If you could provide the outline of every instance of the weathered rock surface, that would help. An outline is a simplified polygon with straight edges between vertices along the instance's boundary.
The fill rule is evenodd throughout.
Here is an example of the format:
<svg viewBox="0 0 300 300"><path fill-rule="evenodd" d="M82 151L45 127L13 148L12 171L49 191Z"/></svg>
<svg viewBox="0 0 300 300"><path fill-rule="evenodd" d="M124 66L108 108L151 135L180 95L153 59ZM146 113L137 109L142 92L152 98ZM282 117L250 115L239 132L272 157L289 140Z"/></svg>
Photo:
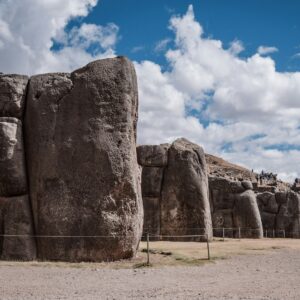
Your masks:
<svg viewBox="0 0 300 300"><path fill-rule="evenodd" d="M210 208L208 196L208 185L206 163L204 153L201 147L192 143L185 139L177 139L170 147L168 153L168 165L165 170L162 192L161 203L161 233L164 235L177 235L200 234L207 235L210 239L212 236L212 228Z"/></svg>
<svg viewBox="0 0 300 300"><path fill-rule="evenodd" d="M170 145L168 144L162 144L160 145L142 145L137 147L137 149L138 163L143 166L156 167L163 167L167 165L168 163L168 149Z"/></svg>
<svg viewBox="0 0 300 300"><path fill-rule="evenodd" d="M209 177L210 202L213 211L221 210L226 209L233 209L237 195L237 194L241 193L245 191L245 189L240 181L232 181L225 178L213 177Z"/></svg>
<svg viewBox="0 0 300 300"><path fill-rule="evenodd" d="M21 119L23 115L25 101L26 93L26 89L28 81L28 77L21 75L6 75L0 74L0 117L13 117Z"/></svg>
<svg viewBox="0 0 300 300"><path fill-rule="evenodd" d="M150 233L156 235L160 235L160 229L161 231L160 224L160 198L158 197L149 197L143 196L144 214L144 232L146 233Z"/></svg>
<svg viewBox="0 0 300 300"><path fill-rule="evenodd" d="M6 198L0 197L0 234L9 236L0 237L0 258L6 260L32 260L36 258L36 247L35 240L33 237L33 227L31 210L28 199L28 196L20 196L16 197Z"/></svg>
<svg viewBox="0 0 300 300"><path fill-rule="evenodd" d="M30 187L30 195L32 203L36 233L40 235L69 236L98 236L96 237L83 237L38 239L38 255L39 259L82 261L91 261L112 260L132 257L136 251L141 235L143 219L143 212L135 144L138 100L135 71L132 64L126 58L116 58L96 61L70 74L57 73L33 76L30 81L26 115L26 149Z"/></svg>
<svg viewBox="0 0 300 300"><path fill-rule="evenodd" d="M263 238L263 231L261 219L260 214L256 200L256 196L252 190L248 190L238 195L235 204L233 211L233 222L236 228L241 228L243 237L252 238Z"/></svg>
<svg viewBox="0 0 300 300"><path fill-rule="evenodd" d="M144 232L147 232L164 235L207 235L210 240L212 236L211 217L208 196L208 188L206 164L204 153L201 147L192 143L185 139L178 139L171 145L166 144L158 145L141 146L137 147L138 159L143 168L142 175L142 191L145 215L144 226ZM206 240L206 236L203 236L202 240Z"/></svg>
<svg viewBox="0 0 300 300"><path fill-rule="evenodd" d="M275 197L275 194L273 193L267 192L263 192L265 193L257 194L257 200L260 210L268 213L276 214L278 213L278 209L279 207Z"/></svg>
<svg viewBox="0 0 300 300"><path fill-rule="evenodd" d="M162 186L162 184L164 169L160 167L143 167L142 172L142 195L146 197L160 197Z"/></svg>
<svg viewBox="0 0 300 300"><path fill-rule="evenodd" d="M24 154L22 132L22 122L16 118L10 117L0 117L0 196L7 197L21 195L27 193L27 187Z"/></svg>
<svg viewBox="0 0 300 300"><path fill-rule="evenodd" d="M224 233L226 237L230 237L234 236L259 238L262 237L262 227L260 215L254 192L252 190L252 185L250 181L234 181L226 178L209 176L210 202L213 216L212 221L213 219L214 234L217 236L223 236L223 228L227 228ZM237 231L239 227L241 231Z"/></svg>
<svg viewBox="0 0 300 300"><path fill-rule="evenodd" d="M22 124L28 79L28 76L16 75L0 75L0 235L0 255L1 259L16 260L31 260L36 258L36 248L35 241L33 237L33 224L30 203L27 195L27 183L25 161L25 155L23 141L23 128Z"/></svg>
<svg viewBox="0 0 300 300"><path fill-rule="evenodd" d="M276 217L276 229L279 234L284 229L286 237L300 238L300 195L293 191L287 192L285 197L281 193L280 197L276 194L276 200L278 199L281 204L279 207L279 211Z"/></svg>

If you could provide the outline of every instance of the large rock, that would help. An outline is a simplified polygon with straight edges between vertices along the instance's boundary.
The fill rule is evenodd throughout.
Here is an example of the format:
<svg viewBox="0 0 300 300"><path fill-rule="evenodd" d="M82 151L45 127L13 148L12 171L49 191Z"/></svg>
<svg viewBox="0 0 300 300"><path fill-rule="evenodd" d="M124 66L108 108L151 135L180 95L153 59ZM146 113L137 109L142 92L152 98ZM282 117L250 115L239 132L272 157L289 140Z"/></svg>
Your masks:
<svg viewBox="0 0 300 300"><path fill-rule="evenodd" d="M164 169L159 167L143 167L142 172L142 195L148 197L160 197L162 185L163 175Z"/></svg>
<svg viewBox="0 0 300 300"><path fill-rule="evenodd" d="M8 75L0 74L0 117L13 117L21 119L23 115L26 93L26 89L28 81L28 77L21 75Z"/></svg>
<svg viewBox="0 0 300 300"><path fill-rule="evenodd" d="M184 139L178 139L170 147L168 153L168 165L165 170L162 192L161 205L161 231L162 235L173 235L196 234L200 234L207 235L210 239L212 236L212 229L210 209L208 194L208 184L206 164L204 153L201 147Z"/></svg>
<svg viewBox="0 0 300 300"><path fill-rule="evenodd" d="M255 237L259 238L262 237L262 227L260 215L254 192L252 190L252 185L251 181L236 181L225 178L210 176L209 179L210 201L213 215L213 224L215 236L223 236L223 227L225 231L225 236L246 237Z"/></svg>
<svg viewBox="0 0 300 300"><path fill-rule="evenodd" d="M6 197L13 196L21 195L27 193L27 187L24 154L22 132L22 125L21 121L15 118L11 117L0 117L0 196Z"/></svg>
<svg viewBox="0 0 300 300"><path fill-rule="evenodd" d="M4 235L0 242L0 253L1 259L10 260L32 260L36 258L36 245L33 236L33 227L31 210L27 196L20 196L18 197L4 198L0 197L0 225L0 234Z"/></svg>
<svg viewBox="0 0 300 300"><path fill-rule="evenodd" d="M282 233L284 230L287 237L300 238L300 195L294 191L290 191L284 194L286 195L281 194L280 197L279 203L283 203L280 206L279 211L276 217L276 226L277 232ZM276 193L276 199L279 199L278 195Z"/></svg>
<svg viewBox="0 0 300 300"><path fill-rule="evenodd" d="M260 210L268 213L277 214L278 212L278 204L275 198L275 194L273 193L267 192L263 192L265 193L257 194L257 200Z"/></svg>
<svg viewBox="0 0 300 300"><path fill-rule="evenodd" d="M42 238L38 240L38 258L45 260L96 261L113 260L132 257L135 253L141 236L143 217L143 212L136 152L136 133L138 98L135 72L132 64L125 58L119 57L92 62L85 67L70 74L57 73L34 76L30 80L26 112L26 147L31 198L35 223L36 233L40 235L61 236L56 238Z"/></svg>
<svg viewBox="0 0 300 300"><path fill-rule="evenodd" d="M261 219L260 214L257 203L255 194L252 190L248 190L240 194L239 194L236 200L233 212L233 216L234 224L236 228L241 228L241 236L249 238L263 238L263 231Z"/></svg>
<svg viewBox="0 0 300 300"><path fill-rule="evenodd" d="M240 181L234 181L224 178L220 177L216 177L210 176L209 179L210 202L213 211L221 210L226 209L233 209L237 195L245 191L245 189Z"/></svg>
<svg viewBox="0 0 300 300"><path fill-rule="evenodd" d="M147 197L143 196L144 214L144 233L149 233L153 235L160 235L160 198L156 197Z"/></svg>
<svg viewBox="0 0 300 300"><path fill-rule="evenodd" d="M143 166L154 167L163 167L167 165L168 163L168 152L169 144L162 144L160 145L142 145L137 147L137 152L138 160L139 164Z"/></svg>
<svg viewBox="0 0 300 300"><path fill-rule="evenodd" d="M223 209L219 210L216 210L216 211L212 213L212 220L214 231L213 229L214 236L223 236L223 227L224 229L224 236L227 237L233 237L237 232L233 227L233 213L232 209Z"/></svg>

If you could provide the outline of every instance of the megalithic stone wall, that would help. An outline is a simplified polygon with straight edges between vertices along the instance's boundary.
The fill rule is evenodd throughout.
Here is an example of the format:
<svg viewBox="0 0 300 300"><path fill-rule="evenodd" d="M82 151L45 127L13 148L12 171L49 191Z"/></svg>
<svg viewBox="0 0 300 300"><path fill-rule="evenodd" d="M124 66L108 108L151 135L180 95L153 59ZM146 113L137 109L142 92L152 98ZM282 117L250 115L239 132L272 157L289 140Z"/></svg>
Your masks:
<svg viewBox="0 0 300 300"><path fill-rule="evenodd" d="M37 257L42 260L91 261L113 260L132 257L136 252L142 232L143 216L139 169L136 156L136 131L138 104L137 84L134 66L125 58L120 57L92 62L85 67L70 73L58 73L38 75L30 78L15 75L11 76L2 75L0 81L0 233L22 235L17 238L8 237L0 240L0 252L3 258L31 259L35 257L34 239L25 242L23 236L37 235ZM24 107L26 108L24 123L23 121Z"/></svg>
<svg viewBox="0 0 300 300"><path fill-rule="evenodd" d="M257 200L261 216L263 226L265 230L265 235L271 237L275 236L280 237L300 238L300 195L294 191L290 190L278 192L273 193L269 192L257 193Z"/></svg>
<svg viewBox="0 0 300 300"><path fill-rule="evenodd" d="M223 228L225 228L225 237L236 237L257 238L263 238L263 229L260 215L256 199L256 196L252 189L253 189L251 182L247 181L235 181L220 177L216 177L210 176L209 179L210 199L212 211L212 218L214 230L214 234L217 236L223 236ZM240 227L240 231L236 230Z"/></svg>
<svg viewBox="0 0 300 300"><path fill-rule="evenodd" d="M142 189L145 214L144 231L164 235L204 235L201 239L205 240L207 235L209 239L212 237L212 229L210 208L208 196L208 186L206 164L203 149L199 146L190 142L185 139L178 139L172 145L144 146L138 146L138 155L139 163L143 166L142 179Z"/></svg>
<svg viewBox="0 0 300 300"><path fill-rule="evenodd" d="M28 198L28 193L26 173L23 133L23 119L26 96L28 77L19 75L0 75L0 236L0 257L3 259L21 259L30 260L36 258L36 248L35 241L33 237L33 226L30 202ZM23 237L9 237L6 235L23 235Z"/></svg>

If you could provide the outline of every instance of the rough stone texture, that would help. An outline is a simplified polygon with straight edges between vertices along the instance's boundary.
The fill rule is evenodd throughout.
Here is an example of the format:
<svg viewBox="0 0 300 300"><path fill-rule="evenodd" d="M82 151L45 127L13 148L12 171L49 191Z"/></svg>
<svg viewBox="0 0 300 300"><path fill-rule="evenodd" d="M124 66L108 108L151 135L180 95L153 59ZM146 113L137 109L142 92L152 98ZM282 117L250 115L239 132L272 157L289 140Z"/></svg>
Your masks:
<svg viewBox="0 0 300 300"><path fill-rule="evenodd" d="M256 199L254 192L249 189L238 196L236 200L233 212L233 216L234 224L236 228L240 227L242 231L242 237L255 238L263 238L263 231L261 219Z"/></svg>
<svg viewBox="0 0 300 300"><path fill-rule="evenodd" d="M212 237L212 229L210 208L208 196L208 185L206 163L203 148L184 139L177 139L170 147L168 153L168 165L165 170L161 202L161 231L163 235L203 234L208 235L208 239Z"/></svg>
<svg viewBox="0 0 300 300"><path fill-rule="evenodd" d="M263 192L265 193L257 194L257 200L259 207L260 211L269 212L267 213L277 214L278 212L278 208L279 208L275 198L275 196L273 193L267 192Z"/></svg>
<svg viewBox="0 0 300 300"><path fill-rule="evenodd" d="M137 151L138 163L143 166L162 167L166 166L168 163L168 152L169 144L162 144L160 145L142 145L137 147Z"/></svg>
<svg viewBox="0 0 300 300"><path fill-rule="evenodd" d="M209 176L210 201L213 217L212 217L215 236L223 236L223 228L234 228L232 229L225 229L225 237L239 236L238 228L240 227L240 237L262 237L262 229L259 211L254 192L251 190L252 186L251 181L234 181L226 178Z"/></svg>
<svg viewBox="0 0 300 300"><path fill-rule="evenodd" d="M164 169L159 167L143 167L142 172L142 195L148 197L148 196L153 197L160 197L161 191L162 182Z"/></svg>
<svg viewBox="0 0 300 300"><path fill-rule="evenodd" d="M30 80L26 113L26 147L31 198L35 223L36 233L40 235L79 236L99 236L96 238L56 238L38 240L38 255L39 259L81 261L91 261L112 260L133 257L141 236L143 217L143 211L136 153L137 91L136 77L133 65L125 58L119 57L92 62L85 67L70 74L57 73L34 76ZM113 236L108 239L100 236Z"/></svg>
<svg viewBox="0 0 300 300"><path fill-rule="evenodd" d="M223 228L226 228L225 232L224 230L225 237L233 237L235 233L236 234L235 230L233 230L233 213L232 209L222 209L216 211L212 213L212 217L213 227L214 228L213 232L215 236L223 236Z"/></svg>
<svg viewBox="0 0 300 300"><path fill-rule="evenodd" d="M23 147L22 130L22 125L21 121L15 118L9 117L0 117L0 196L6 197L19 195L26 194L27 190L26 174L25 170L24 151Z"/></svg>
<svg viewBox="0 0 300 300"><path fill-rule="evenodd" d="M245 180L247 181L242 181L241 185L242 183L242 185L245 189L246 190L253 190L253 186L251 181L249 181Z"/></svg>
<svg viewBox="0 0 300 300"><path fill-rule="evenodd" d="M300 238L300 196L297 192L290 191L286 193L286 198L281 194L280 199L281 204L276 219L276 227L277 231L285 230L286 236L289 237ZM284 203L283 199L286 199L286 202Z"/></svg>
<svg viewBox="0 0 300 300"><path fill-rule="evenodd" d="M5 236L0 243L0 253L1 259L10 260L32 260L36 258L36 247L34 238L32 237L33 233L33 227L31 209L29 205L28 196L18 196L20 197L4 198L0 198L0 222L2 225L0 229L1 234L8 235L23 235L21 236L15 236L11 237Z"/></svg>
<svg viewBox="0 0 300 300"><path fill-rule="evenodd" d="M276 192L275 194L275 198L278 204L279 205L286 204L287 202L287 193L285 192Z"/></svg>
<svg viewBox="0 0 300 300"><path fill-rule="evenodd" d="M0 75L0 233L3 235L17 235L12 237L2 236L0 239L0 255L1 259L33 260L36 256L36 246L33 237L20 237L19 235L33 235L33 226L31 209L29 200L27 195L27 184L25 164L25 157L23 141L23 133L22 122L24 111L28 77L20 75Z"/></svg>
<svg viewBox="0 0 300 300"><path fill-rule="evenodd" d="M210 202L213 211L221 210L226 209L233 209L234 205L237 194L244 192L245 188L243 187L241 182L237 181L232 181L228 179L224 178L214 177L209 177Z"/></svg>
<svg viewBox="0 0 300 300"><path fill-rule="evenodd" d="M271 230L275 229L276 223L276 214L272 213L268 213L268 212L263 211L261 212L261 216L262 224L264 229L271 229Z"/></svg>
<svg viewBox="0 0 300 300"><path fill-rule="evenodd" d="M160 198L156 197L147 197L143 196L144 212L144 233L149 233L157 235L161 234L160 233Z"/></svg>
<svg viewBox="0 0 300 300"><path fill-rule="evenodd" d="M26 89L28 81L28 77L21 75L0 75L0 117L13 117L21 119L23 115L24 106L26 94Z"/></svg>

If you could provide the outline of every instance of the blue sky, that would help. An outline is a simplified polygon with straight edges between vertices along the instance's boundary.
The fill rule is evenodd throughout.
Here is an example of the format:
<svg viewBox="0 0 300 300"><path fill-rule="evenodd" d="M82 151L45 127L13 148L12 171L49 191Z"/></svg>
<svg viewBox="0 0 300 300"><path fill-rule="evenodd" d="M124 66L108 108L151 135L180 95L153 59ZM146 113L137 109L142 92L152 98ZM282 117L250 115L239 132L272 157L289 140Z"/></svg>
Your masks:
<svg viewBox="0 0 300 300"><path fill-rule="evenodd" d="M184 137L203 146L206 151L258 171L262 169L278 174L279 178L290 181L300 176L300 0L181 0L44 0L0 0L0 72L34 74L48 72L68 72L80 67L93 60L123 55L128 56L134 63L138 80L139 104L138 143L156 144L170 142L179 137Z"/></svg>
<svg viewBox="0 0 300 300"><path fill-rule="evenodd" d="M249 1L233 0L200 0L194 1L178 0L163 0L144 1L132 0L102 0L85 20L87 22L105 24L111 22L118 24L120 28L119 32L121 37L117 45L117 52L138 61L148 59L164 65L164 54L154 51L156 43L161 40L172 37L172 32L168 29L169 19L174 14L184 14L189 4L193 4L196 19L201 23L207 36L222 40L225 46L235 39L242 40L246 49L243 55L248 56L253 54L259 45L271 45L281 50L271 56L276 60L276 66L279 71L294 71L300 69L300 60L292 57L300 51L300 41L299 37L300 23L300 1L292 0L253 0ZM133 49L140 50L135 52Z"/></svg>

